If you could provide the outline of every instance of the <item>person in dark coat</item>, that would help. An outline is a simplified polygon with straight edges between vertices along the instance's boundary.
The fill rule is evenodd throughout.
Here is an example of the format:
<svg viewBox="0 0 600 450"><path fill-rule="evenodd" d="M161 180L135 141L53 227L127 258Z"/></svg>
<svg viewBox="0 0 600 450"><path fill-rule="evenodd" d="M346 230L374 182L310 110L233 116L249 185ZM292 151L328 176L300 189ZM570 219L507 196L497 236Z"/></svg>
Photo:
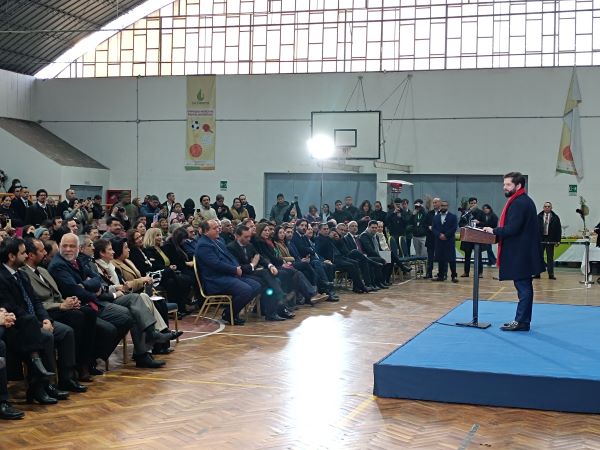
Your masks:
<svg viewBox="0 0 600 450"><path fill-rule="evenodd" d="M549 202L545 202L542 211L538 214L542 246L542 252L546 252L546 261L548 274L550 279L555 280L554 271L554 249L561 243L562 228L560 218L552 209L552 204Z"/></svg>
<svg viewBox="0 0 600 450"><path fill-rule="evenodd" d="M525 191L525 178L520 172L512 172L504 175L504 192L508 200L502 212L497 228L485 227L484 231L495 234L499 238L498 253L499 280L513 280L519 299L515 319L500 328L504 331L529 331L531 319L534 293L531 278L545 271L539 234L539 222L535 205Z"/></svg>
<svg viewBox="0 0 600 450"><path fill-rule="evenodd" d="M441 200L439 214L433 217L432 229L435 239L435 253L434 257L438 264L438 276L431 281L445 281L447 277L448 264L450 266L452 282L457 283L458 281L456 269L456 260L455 237L458 221L457 216L452 213L448 212L448 202L445 200Z"/></svg>
<svg viewBox="0 0 600 450"><path fill-rule="evenodd" d="M484 204L482 208L484 215L485 219L481 227L489 227L493 228L497 227L498 223L498 216L494 212L492 208L489 204ZM487 252L487 266L494 266L496 263L496 258L491 244L486 244L488 245L483 245L482 252L485 251Z"/></svg>
<svg viewBox="0 0 600 450"><path fill-rule="evenodd" d="M433 270L435 251L435 247L436 239L434 233L433 235L432 226L434 217L439 214L441 199L436 197L432 199L432 203L433 209L427 212L426 221L427 231L425 245L427 249L427 267L426 272L425 279L429 279L433 278Z"/></svg>

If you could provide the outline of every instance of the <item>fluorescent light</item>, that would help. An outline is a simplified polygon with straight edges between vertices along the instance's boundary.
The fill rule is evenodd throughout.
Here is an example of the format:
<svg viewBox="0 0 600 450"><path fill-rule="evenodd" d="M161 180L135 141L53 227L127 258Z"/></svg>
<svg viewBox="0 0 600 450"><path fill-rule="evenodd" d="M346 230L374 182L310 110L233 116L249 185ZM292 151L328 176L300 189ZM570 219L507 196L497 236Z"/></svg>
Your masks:
<svg viewBox="0 0 600 450"><path fill-rule="evenodd" d="M319 134L314 136L307 141L308 150L312 157L319 160L329 159L334 155L335 149L333 139L329 136L323 134Z"/></svg>
<svg viewBox="0 0 600 450"><path fill-rule="evenodd" d="M100 44L137 21L162 8L173 3L173 0L149 0L117 18L97 31L85 37L64 53L59 56L56 60L43 68L34 75L36 78L45 79L54 78L60 73L70 64L88 52L94 49Z"/></svg>

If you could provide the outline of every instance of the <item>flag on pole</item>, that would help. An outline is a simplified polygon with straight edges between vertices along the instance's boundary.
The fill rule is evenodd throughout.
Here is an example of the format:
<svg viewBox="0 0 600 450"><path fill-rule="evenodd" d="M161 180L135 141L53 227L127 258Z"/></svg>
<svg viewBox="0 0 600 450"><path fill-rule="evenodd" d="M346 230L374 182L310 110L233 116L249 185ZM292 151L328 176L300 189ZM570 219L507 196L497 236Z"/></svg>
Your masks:
<svg viewBox="0 0 600 450"><path fill-rule="evenodd" d="M556 169L556 173L565 173L575 175L579 181L583 177L582 148L579 109L579 105L582 101L577 75L574 66L564 111L562 131Z"/></svg>

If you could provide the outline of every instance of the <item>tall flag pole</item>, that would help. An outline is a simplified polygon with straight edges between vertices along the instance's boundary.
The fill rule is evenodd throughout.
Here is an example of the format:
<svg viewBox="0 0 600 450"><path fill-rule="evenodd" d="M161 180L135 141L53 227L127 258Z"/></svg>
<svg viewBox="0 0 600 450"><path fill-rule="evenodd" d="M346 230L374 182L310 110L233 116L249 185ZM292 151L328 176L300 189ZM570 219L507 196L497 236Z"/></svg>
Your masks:
<svg viewBox="0 0 600 450"><path fill-rule="evenodd" d="M572 75L563 116L563 124L556 168L556 173L565 173L575 175L579 182L583 177L583 165L582 156L583 150L581 142L581 134L579 108L582 99L575 67L573 67Z"/></svg>

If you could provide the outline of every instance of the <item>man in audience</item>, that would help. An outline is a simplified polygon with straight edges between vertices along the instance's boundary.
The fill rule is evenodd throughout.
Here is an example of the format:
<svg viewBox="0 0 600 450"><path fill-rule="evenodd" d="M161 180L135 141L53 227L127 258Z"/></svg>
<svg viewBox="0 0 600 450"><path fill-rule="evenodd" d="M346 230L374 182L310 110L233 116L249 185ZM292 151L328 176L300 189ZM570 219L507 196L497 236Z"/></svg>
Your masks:
<svg viewBox="0 0 600 450"><path fill-rule="evenodd" d="M11 204L13 209L25 225L27 210L30 205L29 198L29 192L28 187L24 186L20 188L15 188L14 195L15 196Z"/></svg>
<svg viewBox="0 0 600 450"><path fill-rule="evenodd" d="M423 207L423 202L420 198L414 201L414 209L410 222L416 256L421 257L427 257L427 252L425 244L426 243L427 227L427 217L425 209Z"/></svg>
<svg viewBox="0 0 600 450"><path fill-rule="evenodd" d="M334 265L335 270L345 272L349 275L353 284L353 292L358 293L365 293L369 292L362 279L359 267L357 262L342 255L336 247L330 235L329 225L325 223L318 224L318 235L315 243L317 253L324 259L324 263Z"/></svg>
<svg viewBox="0 0 600 450"><path fill-rule="evenodd" d="M285 215L289 208L289 202L286 201L283 194L279 193L277 196L277 202L272 207L270 212L269 219L274 221L278 225L282 223L285 219Z"/></svg>
<svg viewBox="0 0 600 450"><path fill-rule="evenodd" d="M184 225L186 229L187 234L187 238L183 241L182 248L186 254L189 260L191 261L195 253L198 237L195 229L193 225L189 224L188 225Z"/></svg>
<svg viewBox="0 0 600 450"><path fill-rule="evenodd" d="M93 202L91 207L93 218L94 220L98 220L102 218L104 215L104 209L102 203L102 197L99 195L95 195L93 198Z"/></svg>
<svg viewBox="0 0 600 450"><path fill-rule="evenodd" d="M234 235L233 230L233 226L230 220L228 219L222 219L221 222L221 230L220 237L222 238L226 245L227 245L236 240L236 238ZM252 231L251 234L252 236Z"/></svg>
<svg viewBox="0 0 600 450"><path fill-rule="evenodd" d="M379 288L386 288L390 286L390 278L392 273L393 267L391 263L387 263L384 258L382 258L379 252L379 242L376 235L378 227L377 221L371 220L364 232L360 235L359 239L364 253L371 261L380 264L381 270L381 275L377 283Z"/></svg>
<svg viewBox="0 0 600 450"><path fill-rule="evenodd" d="M72 375L71 371L75 366L75 346L73 330L68 326L50 319L40 300L34 295L28 276L19 270L25 263L27 255L24 240L16 238L4 241L0 250L0 302L0 306L13 313L18 321L27 320L27 316L33 316L41 333L42 341L42 359L44 368L53 368L55 364L55 343L58 356L60 383L66 383L71 380ZM54 385L47 383L40 383L35 387L35 391L28 391L28 399L37 401L43 404L54 404L58 400L68 399L69 392L58 390Z"/></svg>
<svg viewBox="0 0 600 450"><path fill-rule="evenodd" d="M172 211L175 204L175 195L173 192L169 192L166 196L166 200L162 205L163 208L166 208L167 212L167 217L169 217Z"/></svg>
<svg viewBox="0 0 600 450"><path fill-rule="evenodd" d="M476 226L482 226L485 221L485 214L477 207L478 199L475 197L470 197L468 201L469 206L467 210L464 211L459 220L458 226L461 227L470 226L473 221ZM460 247L464 252L464 271L461 277L469 277L470 273L471 255L474 248L474 244L470 242L461 242ZM479 260L479 268L480 270L479 277L483 276L482 272L483 268L482 259L482 246L480 245L479 255L475 255Z"/></svg>
<svg viewBox="0 0 600 450"><path fill-rule="evenodd" d="M356 242L351 248L347 238L345 238L348 233L348 226L345 222L335 225L335 229L339 238L339 241L336 246L343 256L357 262L359 266L363 280L364 280L367 290L372 291L378 291L379 289L375 284L373 273L375 267L371 267L371 260L356 248ZM355 230L358 230L357 225ZM334 240L336 239L334 235Z"/></svg>
<svg viewBox="0 0 600 450"><path fill-rule="evenodd" d="M433 210L428 211L426 219L427 225L427 229L426 240L425 244L427 249L427 267L426 272L425 279L431 279L433 276L433 270L436 238L435 237L432 230L432 226L434 217L439 214L440 206L441 199L437 197L433 198L432 202Z"/></svg>
<svg viewBox="0 0 600 450"><path fill-rule="evenodd" d="M406 215L402 207L403 200L397 197L393 202L393 209L388 214L386 218L386 226L390 234L398 244L402 253L402 256L408 256L406 236L406 229L408 224L405 220Z"/></svg>
<svg viewBox="0 0 600 450"><path fill-rule="evenodd" d="M16 319L15 315L12 313L8 313L5 308L0 308L0 419L7 420L14 420L23 418L25 414L24 412L12 407L8 401L7 375L6 362L6 345L2 339L4 335L5 330L15 325Z"/></svg>
<svg viewBox="0 0 600 450"><path fill-rule="evenodd" d="M435 258L438 262L438 276L431 281L445 281L447 278L448 264L450 266L452 282L457 283L458 281L456 270L456 260L455 235L457 228L458 219L454 214L448 211L448 202L441 199L440 206L440 213L433 218L432 231L436 239L435 248Z"/></svg>
<svg viewBox="0 0 600 450"><path fill-rule="evenodd" d="M346 196L345 199L345 204L343 209L347 212L350 217L350 220L358 220L359 211L357 207L353 205L353 200L352 196Z"/></svg>
<svg viewBox="0 0 600 450"><path fill-rule="evenodd" d="M217 219L217 214L215 210L211 207L210 202L210 196L205 194L200 197L200 201L201 205L197 213L204 221L215 219Z"/></svg>
<svg viewBox="0 0 600 450"><path fill-rule="evenodd" d="M26 220L27 223L39 227L43 222L52 218L46 202L48 195L46 189L39 189L36 193L36 202L27 209Z"/></svg>
<svg viewBox="0 0 600 450"><path fill-rule="evenodd" d="M261 304L261 308L267 321L280 321L292 318L295 316L284 306L285 295L282 289L280 281L277 277L278 271L276 267L258 253L251 242L252 234L250 229L244 225L238 225L235 232L235 240L228 245L227 248L239 263L244 276L254 279L262 285Z"/></svg>
<svg viewBox="0 0 600 450"><path fill-rule="evenodd" d="M202 281L204 288L208 294L227 294L232 295L233 305L233 315L235 325L243 325L244 321L239 316L240 311L255 297L261 292L262 288L258 282L243 275L242 268L234 257L219 239L219 226L216 220L211 219L202 223L202 235L198 241L195 255L199 277ZM223 313L223 320L229 320L230 311L226 309Z"/></svg>
<svg viewBox="0 0 600 450"><path fill-rule="evenodd" d="M109 217L106 222L107 226L107 231L103 234L101 238L108 240L112 239L116 237L122 237L123 227L122 222L117 218L113 217Z"/></svg>
<svg viewBox="0 0 600 450"><path fill-rule="evenodd" d="M76 191L70 188L65 191L65 200L59 203L56 215L61 218L64 218L64 212L68 210L73 207L76 199Z"/></svg>
<svg viewBox="0 0 600 450"><path fill-rule="evenodd" d="M343 207L341 200L335 200L335 209L331 216L338 223L346 223L353 220L351 214L346 210Z"/></svg>
<svg viewBox="0 0 600 450"><path fill-rule="evenodd" d="M40 265L45 268L48 268L49 264L52 259L59 251L58 244L53 240L48 240L42 243L44 243L44 248L46 252L46 257L45 257Z"/></svg>
<svg viewBox="0 0 600 450"><path fill-rule="evenodd" d="M155 195L150 195L148 199L147 203L143 205L140 209L140 215L146 217L146 222L148 228L155 220L160 211L160 203L158 197Z"/></svg>
<svg viewBox="0 0 600 450"><path fill-rule="evenodd" d="M63 219L60 217L54 217L52 220L52 224L49 230L50 234L50 239L54 240L59 242L61 237L64 233L60 232L63 224Z"/></svg>
<svg viewBox="0 0 600 450"><path fill-rule="evenodd" d="M309 261L316 274L316 285L320 293L327 293L328 297L327 301L336 302L339 298L333 287L333 283L335 270L333 264L325 264L316 251L306 234L308 227L308 222L304 219L299 219L295 225L295 231L291 243L290 249L293 256L301 261Z"/></svg>
<svg viewBox="0 0 600 450"><path fill-rule="evenodd" d="M554 274L554 249L561 243L562 228L560 218L552 209L552 202L544 202L543 209L538 215L540 224L542 248L546 255L546 262L549 279L555 280L556 278ZM540 275L536 275L535 278L540 278Z"/></svg>
<svg viewBox="0 0 600 450"><path fill-rule="evenodd" d="M224 202L224 196L221 194L217 194L215 203L212 206L216 212L218 220L221 220L225 218L231 220L233 219L233 217L228 206Z"/></svg>
<svg viewBox="0 0 600 450"><path fill-rule="evenodd" d="M248 212L249 218L254 220L256 219L256 215L255 208L247 202L247 198L245 194L240 194L239 197L238 197L242 205L247 211Z"/></svg>
<svg viewBox="0 0 600 450"><path fill-rule="evenodd" d="M47 270L39 265L46 256L43 243L36 239L27 239L25 243L27 254L26 264L20 268L29 278L34 293L42 302L51 319L65 324L72 328L74 332L76 347L76 360L80 381L90 381L89 367L93 363L94 355L94 346L96 323L96 313L87 305L82 306L80 301L75 296L63 298L54 279ZM63 373L59 369L59 387L64 390L76 392L84 392L88 389L75 382L73 377Z"/></svg>
<svg viewBox="0 0 600 450"><path fill-rule="evenodd" d="M63 297L77 297L81 305L86 305L97 313L96 327L96 341L95 356L107 360L120 341L133 326L133 320L126 307L109 302L107 296L113 297L111 294L101 294L101 282L98 275L91 270L89 262L94 262L89 255L79 254L79 239L75 234L69 233L63 236L60 243L59 253L55 255L50 264L48 270L54 279ZM91 375L103 373L96 369L95 360L90 367ZM90 245L89 250L93 256L93 250Z"/></svg>
<svg viewBox="0 0 600 450"><path fill-rule="evenodd" d="M356 221L350 221L347 226L348 232L345 234L344 239L348 248L353 256L353 259L358 260L360 255L368 264L369 275L366 279L370 279L371 283L369 286L381 289L387 289L388 287L383 272L383 265L380 261L379 258L375 259L372 258L366 253L359 235L358 234L358 225Z"/></svg>

